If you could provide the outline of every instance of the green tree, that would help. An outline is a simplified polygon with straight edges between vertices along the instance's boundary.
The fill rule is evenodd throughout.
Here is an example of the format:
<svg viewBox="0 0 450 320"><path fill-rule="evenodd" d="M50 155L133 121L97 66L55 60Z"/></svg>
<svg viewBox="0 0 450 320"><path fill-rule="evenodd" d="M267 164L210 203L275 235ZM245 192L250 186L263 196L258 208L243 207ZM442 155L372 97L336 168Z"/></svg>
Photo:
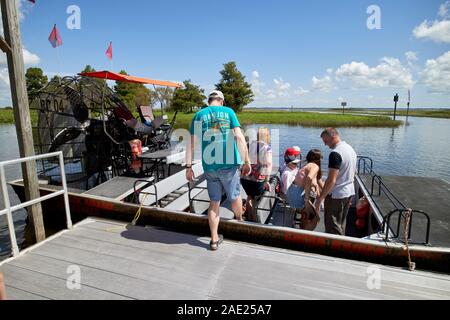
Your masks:
<svg viewBox="0 0 450 320"><path fill-rule="evenodd" d="M130 110L135 110L139 106L148 105L151 101L151 91L146 87L142 84L137 83L121 82L117 81L115 87L114 85L114 90L117 95L121 100L128 108ZM126 71L122 70L119 74L128 75Z"/></svg>
<svg viewBox="0 0 450 320"><path fill-rule="evenodd" d="M164 110L166 110L171 109L173 98L174 93L174 89L173 89L169 87L158 87L157 86L156 91L152 91L153 99L153 106L156 106L161 107L161 111L164 115Z"/></svg>
<svg viewBox="0 0 450 320"><path fill-rule="evenodd" d="M233 109L234 111L238 112L242 111L244 107L254 101L254 95L251 88L251 84L247 83L245 80L245 76L238 70L235 62L229 62L224 64L224 68L221 72L222 78L218 84L216 84L216 89L222 91L224 95L225 99L225 104Z"/></svg>
<svg viewBox="0 0 450 320"><path fill-rule="evenodd" d="M196 107L201 107L205 105L205 101L206 97L204 94L204 90L197 86L191 83L191 80L185 80L184 83L184 88L176 90L173 97L172 106L172 110L179 111L187 113L192 113Z"/></svg>
<svg viewBox="0 0 450 320"><path fill-rule="evenodd" d="M48 77L44 74L42 69L38 68L28 68L25 75L29 100L30 104L36 97L39 91L40 90L45 87L48 83Z"/></svg>
<svg viewBox="0 0 450 320"><path fill-rule="evenodd" d="M50 82L56 82L54 83L59 82L61 81L61 77L57 75L56 75L52 78L51 78Z"/></svg>

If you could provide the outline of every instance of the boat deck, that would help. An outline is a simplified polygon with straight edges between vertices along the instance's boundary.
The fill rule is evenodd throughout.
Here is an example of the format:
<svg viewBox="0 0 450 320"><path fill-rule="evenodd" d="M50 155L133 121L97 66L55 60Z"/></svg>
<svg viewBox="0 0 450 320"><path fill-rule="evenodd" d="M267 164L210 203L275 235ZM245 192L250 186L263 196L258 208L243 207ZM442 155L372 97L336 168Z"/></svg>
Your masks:
<svg viewBox="0 0 450 320"><path fill-rule="evenodd" d="M443 247L450 247L450 183L444 180L438 179L417 177L395 176L382 176L382 181L401 202L408 208L423 211L430 215L431 221L430 242L432 246ZM426 229L426 220L418 216L413 222L412 235L412 241L422 243L425 241ZM377 204L384 215L396 208L383 191L379 197L377 183L375 183L373 199ZM361 178L369 190L371 189L372 181L371 177L364 174ZM396 226L396 219L392 219Z"/></svg>
<svg viewBox="0 0 450 320"><path fill-rule="evenodd" d="M0 271L4 272L8 299L64 299L73 300L132 299L215 300L268 299L279 300L316 299L450 299L450 276L437 273L411 272L401 269L342 259L226 240L217 252L211 252L208 248L209 238L173 232L151 227L137 227L106 220L89 218L79 224L72 230L63 232L33 248L19 256L0 265ZM380 269L380 288L376 289L367 284L377 284L371 278L372 266ZM80 289L68 289L67 283L71 284L78 266L80 271Z"/></svg>

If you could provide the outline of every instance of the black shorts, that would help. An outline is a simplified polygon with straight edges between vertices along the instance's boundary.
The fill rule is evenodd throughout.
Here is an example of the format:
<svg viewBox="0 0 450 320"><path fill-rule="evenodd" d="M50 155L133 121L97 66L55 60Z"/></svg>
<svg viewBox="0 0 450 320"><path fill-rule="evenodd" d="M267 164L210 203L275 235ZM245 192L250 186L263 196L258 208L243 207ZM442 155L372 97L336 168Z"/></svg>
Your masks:
<svg viewBox="0 0 450 320"><path fill-rule="evenodd" d="M259 196L263 195L265 191L264 186L264 182L258 182L245 179L241 179L241 183L247 195L253 198L259 197Z"/></svg>

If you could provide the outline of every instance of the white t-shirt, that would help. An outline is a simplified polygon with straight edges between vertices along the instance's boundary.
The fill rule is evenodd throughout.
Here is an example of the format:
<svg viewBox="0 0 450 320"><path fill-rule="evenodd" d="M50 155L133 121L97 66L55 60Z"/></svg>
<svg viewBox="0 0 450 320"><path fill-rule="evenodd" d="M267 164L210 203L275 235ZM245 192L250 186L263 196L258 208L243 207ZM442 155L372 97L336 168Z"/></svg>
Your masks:
<svg viewBox="0 0 450 320"><path fill-rule="evenodd" d="M281 182L282 192L285 194L287 194L287 192L291 186L294 181L297 174L299 170L298 168L294 169L288 168L290 167L286 166L283 171L281 175Z"/></svg>
<svg viewBox="0 0 450 320"><path fill-rule="evenodd" d="M337 177L336 183L332 191L332 199L343 199L351 197L355 195L355 189L354 182L356 173L357 161L357 154L351 146L345 142L340 142L333 150L330 155L329 162L329 168L339 170L339 173Z"/></svg>

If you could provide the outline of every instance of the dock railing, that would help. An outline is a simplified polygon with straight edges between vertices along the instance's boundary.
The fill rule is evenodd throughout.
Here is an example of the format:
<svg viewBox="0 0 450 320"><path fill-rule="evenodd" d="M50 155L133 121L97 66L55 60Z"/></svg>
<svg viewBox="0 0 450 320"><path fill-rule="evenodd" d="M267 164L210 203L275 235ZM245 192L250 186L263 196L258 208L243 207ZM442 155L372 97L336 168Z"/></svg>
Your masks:
<svg viewBox="0 0 450 320"><path fill-rule="evenodd" d="M6 208L0 211L0 216L5 215L6 213L8 227L10 238L13 257L18 256L20 252L17 241L12 213L18 210L23 209L44 201L63 195L64 200L67 224L67 229L72 229L72 223L69 202L67 185L65 173L63 152L62 151L53 153L29 157L15 160L0 162L0 172L1 186L5 207ZM10 202L5 172L5 167L11 165L19 164L34 161L50 158L55 158L59 157L59 165L61 168L62 190L53 192L49 194L36 199L34 199L18 205L12 206Z"/></svg>

